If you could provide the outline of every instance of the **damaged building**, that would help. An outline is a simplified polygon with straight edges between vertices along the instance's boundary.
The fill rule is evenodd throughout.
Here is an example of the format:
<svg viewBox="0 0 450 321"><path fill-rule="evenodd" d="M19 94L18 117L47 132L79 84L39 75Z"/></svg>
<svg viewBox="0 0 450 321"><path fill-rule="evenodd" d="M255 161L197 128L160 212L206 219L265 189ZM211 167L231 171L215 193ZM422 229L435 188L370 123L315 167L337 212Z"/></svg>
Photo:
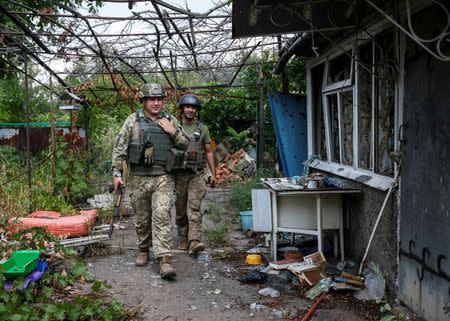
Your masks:
<svg viewBox="0 0 450 321"><path fill-rule="evenodd" d="M344 220L345 254L359 260L372 261L379 265L385 276L390 296L397 298L427 320L445 320L450 300L450 271L449 164L450 120L448 108L450 104L450 3L446 1L384 1L380 0L340 1L289 1L255 0L233 2L233 37L242 37L296 33L295 37L284 43L274 73L289 77L289 72L286 66L290 59L305 59L307 80L306 111L308 164L316 171L339 180L344 187L359 189L362 193L348 197ZM281 146L280 153L289 153L288 149ZM284 88L284 94L289 95L288 88Z"/></svg>

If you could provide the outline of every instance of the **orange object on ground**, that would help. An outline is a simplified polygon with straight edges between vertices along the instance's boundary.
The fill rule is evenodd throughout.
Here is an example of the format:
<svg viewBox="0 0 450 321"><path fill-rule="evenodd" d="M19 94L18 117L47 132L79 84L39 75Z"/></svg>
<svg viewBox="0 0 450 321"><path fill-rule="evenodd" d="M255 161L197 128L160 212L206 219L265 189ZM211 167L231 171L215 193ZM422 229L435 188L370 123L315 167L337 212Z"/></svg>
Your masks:
<svg viewBox="0 0 450 321"><path fill-rule="evenodd" d="M301 319L301 321L305 321L309 320L309 319L313 314L316 309L323 299L324 299L326 292L324 292L315 302L312 307L308 310L307 314Z"/></svg>
<svg viewBox="0 0 450 321"><path fill-rule="evenodd" d="M50 233L57 236L75 237L84 236L88 236L90 233L95 220L98 215L98 211L94 209L90 210L80 211L78 215L70 216L61 216L61 214L57 212L47 211L38 211L32 212L29 216L18 218L17 217L9 219L8 224L10 231L18 231L33 227L43 227Z"/></svg>

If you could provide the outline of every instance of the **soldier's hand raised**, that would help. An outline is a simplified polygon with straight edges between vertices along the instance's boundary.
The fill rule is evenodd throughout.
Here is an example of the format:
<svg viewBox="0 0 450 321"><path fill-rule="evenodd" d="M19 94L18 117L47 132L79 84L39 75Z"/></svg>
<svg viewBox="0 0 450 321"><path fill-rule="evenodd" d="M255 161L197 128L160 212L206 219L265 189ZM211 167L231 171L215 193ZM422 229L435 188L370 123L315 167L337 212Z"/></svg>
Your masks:
<svg viewBox="0 0 450 321"><path fill-rule="evenodd" d="M159 121L159 125L167 134L171 135L175 133L176 132L176 128L174 126L171 121L165 118L161 118Z"/></svg>

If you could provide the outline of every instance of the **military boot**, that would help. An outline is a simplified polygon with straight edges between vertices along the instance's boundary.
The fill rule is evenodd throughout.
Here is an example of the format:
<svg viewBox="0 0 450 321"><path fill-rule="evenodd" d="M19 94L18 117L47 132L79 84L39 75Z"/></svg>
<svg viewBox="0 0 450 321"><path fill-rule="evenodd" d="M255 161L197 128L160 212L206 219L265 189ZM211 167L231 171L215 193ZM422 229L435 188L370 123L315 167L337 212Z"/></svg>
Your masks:
<svg viewBox="0 0 450 321"><path fill-rule="evenodd" d="M142 266L147 264L149 260L149 250L147 249L139 249L139 253L135 261L135 264L138 266Z"/></svg>
<svg viewBox="0 0 450 321"><path fill-rule="evenodd" d="M180 239L179 242L178 249L181 250L185 251L189 249L188 242L186 239Z"/></svg>
<svg viewBox="0 0 450 321"><path fill-rule="evenodd" d="M189 255L195 255L199 252L203 251L205 248L204 244L200 242L197 240L191 240L189 244Z"/></svg>
<svg viewBox="0 0 450 321"><path fill-rule="evenodd" d="M163 256L160 262L160 275L162 279L168 279L176 277L176 272L174 268L172 266L173 257L171 256L165 255L167 256Z"/></svg>

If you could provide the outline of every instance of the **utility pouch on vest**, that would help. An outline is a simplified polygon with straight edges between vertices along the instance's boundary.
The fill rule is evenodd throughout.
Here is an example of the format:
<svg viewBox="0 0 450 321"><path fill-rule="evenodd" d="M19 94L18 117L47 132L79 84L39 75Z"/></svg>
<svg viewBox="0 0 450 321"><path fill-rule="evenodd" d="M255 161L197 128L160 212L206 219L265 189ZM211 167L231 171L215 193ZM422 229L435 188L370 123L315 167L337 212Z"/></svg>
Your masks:
<svg viewBox="0 0 450 321"><path fill-rule="evenodd" d="M191 160L196 161L197 159L197 151L194 149L190 149L186 152L187 156L187 160Z"/></svg>
<svg viewBox="0 0 450 321"><path fill-rule="evenodd" d="M129 149L128 156L128 160L130 163L131 164L138 164L140 163L141 151L141 145L138 143L131 143Z"/></svg>
<svg viewBox="0 0 450 321"><path fill-rule="evenodd" d="M185 169L186 165L185 152L177 149L175 148L169 148L168 157L165 168L168 172L169 171L177 169Z"/></svg>

